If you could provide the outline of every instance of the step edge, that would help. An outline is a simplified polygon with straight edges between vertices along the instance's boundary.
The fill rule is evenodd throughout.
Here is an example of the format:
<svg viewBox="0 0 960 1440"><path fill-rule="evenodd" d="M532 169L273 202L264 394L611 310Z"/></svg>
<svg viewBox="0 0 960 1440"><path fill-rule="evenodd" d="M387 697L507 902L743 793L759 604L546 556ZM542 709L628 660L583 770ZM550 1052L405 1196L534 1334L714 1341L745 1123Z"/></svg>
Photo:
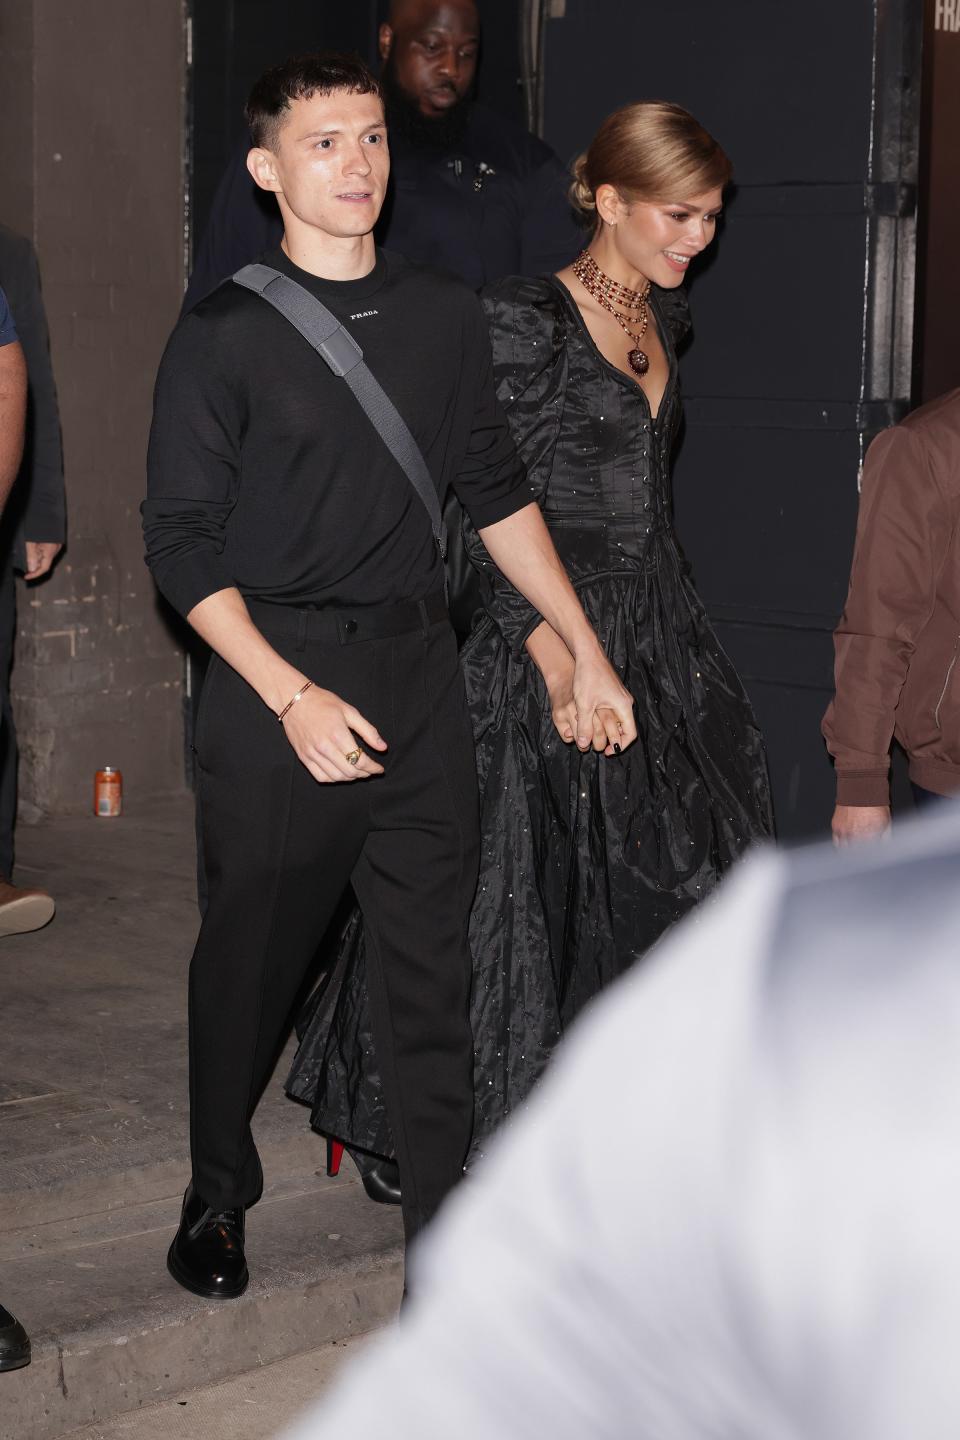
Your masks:
<svg viewBox="0 0 960 1440"><path fill-rule="evenodd" d="M349 1282L356 1275L376 1274L403 1261L403 1243L385 1236L383 1244L374 1244L351 1256L325 1257L314 1273L304 1269L292 1284L255 1282L240 1301L204 1301L202 1297L187 1297L196 1301L197 1310L176 1314L158 1314L152 1322L139 1324L133 1319L136 1310L111 1312L114 1320L121 1323L107 1326L101 1317L92 1317L89 1325L75 1324L64 1330L45 1328L31 1329L31 1344L34 1361L53 1354L65 1357L78 1358L97 1349L118 1349L117 1328L132 1332L122 1342L195 1323L205 1316L238 1313L241 1305L272 1300L281 1295L296 1296L306 1289L318 1289L325 1285ZM164 1272L161 1279L173 1288L177 1284ZM173 1298L178 1298L178 1287L170 1291Z"/></svg>
<svg viewBox="0 0 960 1440"><path fill-rule="evenodd" d="M201 1387L222 1382L265 1364L380 1328L394 1319L404 1276L401 1247L395 1246L391 1255L364 1256L368 1262L349 1277L350 1283L331 1290L330 1277L254 1296L251 1308L261 1312L257 1323L244 1325L241 1337L232 1318L241 1312L225 1304L167 1326L168 1354L154 1371L145 1363L157 1330L77 1353L61 1347L37 1352L32 1366L5 1377L4 1427L0 1440L20 1440L28 1432L32 1440L59 1440L69 1432L153 1406ZM289 1311L303 1309L293 1343L280 1343L275 1323L283 1308ZM99 1356L110 1356L112 1363L98 1365ZM203 1373L190 1370L199 1362ZM40 1411L45 1400L49 1401L41 1419ZM326 1304L321 1302L324 1289L329 1297ZM107 1369L107 1378L94 1372Z"/></svg>

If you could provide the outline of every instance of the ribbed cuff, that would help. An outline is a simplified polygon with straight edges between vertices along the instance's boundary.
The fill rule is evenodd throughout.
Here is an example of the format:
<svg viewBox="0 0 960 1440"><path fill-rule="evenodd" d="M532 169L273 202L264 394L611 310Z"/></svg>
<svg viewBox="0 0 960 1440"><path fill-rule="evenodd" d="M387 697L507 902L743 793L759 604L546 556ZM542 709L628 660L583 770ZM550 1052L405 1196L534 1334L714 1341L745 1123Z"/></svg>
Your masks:
<svg viewBox="0 0 960 1440"><path fill-rule="evenodd" d="M837 804L853 806L890 806L890 789L888 771L868 773L859 772L850 775L842 773L837 773Z"/></svg>

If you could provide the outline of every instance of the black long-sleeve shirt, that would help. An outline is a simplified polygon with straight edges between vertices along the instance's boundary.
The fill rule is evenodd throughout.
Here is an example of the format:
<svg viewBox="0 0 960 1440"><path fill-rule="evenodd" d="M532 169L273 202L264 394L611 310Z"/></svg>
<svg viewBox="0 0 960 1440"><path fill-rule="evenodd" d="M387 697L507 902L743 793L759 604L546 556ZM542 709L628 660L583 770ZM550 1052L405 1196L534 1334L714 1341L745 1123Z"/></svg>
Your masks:
<svg viewBox="0 0 960 1440"><path fill-rule="evenodd" d="M235 585L246 596L298 606L382 604L421 598L443 586L443 571L426 509L342 379L336 377L298 332L262 298L228 281L177 324L160 365L148 457L148 496L142 508L148 563L164 596L184 615L210 594ZM375 268L360 281L330 282L301 271L278 249L263 258L321 298L359 341L369 366L403 416L420 446L441 498L451 484L477 528L494 523L528 504L533 496L494 392L488 335L478 302L462 282L378 250Z"/></svg>
<svg viewBox="0 0 960 1440"><path fill-rule="evenodd" d="M460 276L475 290L506 275L551 273L568 264L586 241L568 201L569 174L551 148L540 139L481 104L474 103L463 139L451 150L419 145L400 133L390 132L391 179L388 197L376 231L379 243L418 264L440 266ZM250 137L241 138L220 183L197 255L183 307L185 314L224 279L281 240L282 224L274 197L258 189L245 167Z"/></svg>

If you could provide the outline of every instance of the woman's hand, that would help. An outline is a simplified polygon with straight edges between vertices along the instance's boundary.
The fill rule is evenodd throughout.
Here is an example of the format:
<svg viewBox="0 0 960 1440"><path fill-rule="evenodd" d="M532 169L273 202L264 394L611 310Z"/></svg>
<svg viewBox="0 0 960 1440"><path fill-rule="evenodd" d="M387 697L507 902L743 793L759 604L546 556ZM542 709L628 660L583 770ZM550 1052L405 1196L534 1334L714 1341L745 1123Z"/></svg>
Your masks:
<svg viewBox="0 0 960 1440"><path fill-rule="evenodd" d="M564 645L568 663L543 676L551 706L552 719L560 737L565 743L573 744L576 734L577 710L574 698L574 685L575 663Z"/></svg>

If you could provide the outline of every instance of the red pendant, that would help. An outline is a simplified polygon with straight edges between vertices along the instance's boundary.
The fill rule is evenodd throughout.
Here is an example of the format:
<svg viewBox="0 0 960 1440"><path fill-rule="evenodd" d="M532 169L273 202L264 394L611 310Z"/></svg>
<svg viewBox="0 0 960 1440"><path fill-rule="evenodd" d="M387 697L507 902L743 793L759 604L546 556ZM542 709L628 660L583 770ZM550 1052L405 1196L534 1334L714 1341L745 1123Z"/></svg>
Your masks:
<svg viewBox="0 0 960 1440"><path fill-rule="evenodd" d="M649 367L649 358L643 351L638 348L629 352L628 356L628 360L631 367L637 375L644 375L647 371Z"/></svg>

